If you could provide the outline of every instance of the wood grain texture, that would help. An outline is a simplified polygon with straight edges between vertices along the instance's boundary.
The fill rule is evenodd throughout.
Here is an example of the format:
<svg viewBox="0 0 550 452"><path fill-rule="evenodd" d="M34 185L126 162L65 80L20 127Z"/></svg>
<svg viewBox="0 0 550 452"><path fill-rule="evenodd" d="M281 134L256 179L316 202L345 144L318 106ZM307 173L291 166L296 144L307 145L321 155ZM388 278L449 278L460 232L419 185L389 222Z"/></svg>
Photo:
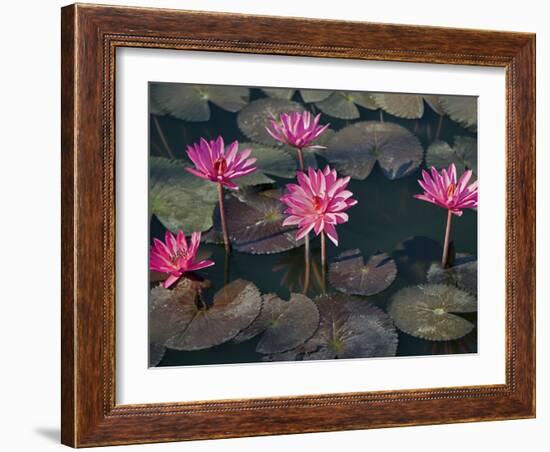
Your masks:
<svg viewBox="0 0 550 452"><path fill-rule="evenodd" d="M535 413L535 39L533 34L348 22L89 5L72 5L62 9L62 442L73 447L339 430L533 417ZM219 401L120 406L115 404L115 180L114 99L116 47L140 47L307 56L504 67L506 71L507 124L506 303L506 385Z"/></svg>

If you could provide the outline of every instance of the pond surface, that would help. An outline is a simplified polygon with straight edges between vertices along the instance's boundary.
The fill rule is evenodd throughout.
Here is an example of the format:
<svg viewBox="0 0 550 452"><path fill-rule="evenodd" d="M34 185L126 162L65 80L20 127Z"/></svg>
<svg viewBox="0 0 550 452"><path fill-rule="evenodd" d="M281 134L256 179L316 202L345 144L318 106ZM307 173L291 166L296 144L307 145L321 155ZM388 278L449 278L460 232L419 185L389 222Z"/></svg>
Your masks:
<svg viewBox="0 0 550 452"><path fill-rule="evenodd" d="M358 249L365 259L378 252L385 252L396 261L398 275L388 288L373 296L354 296L372 303L386 312L392 296L404 287L427 283L426 274L431 264L439 261L447 218L446 211L428 203L415 199L413 195L422 193L417 181L426 166L424 162L418 168L405 177L390 181L377 163L366 180L351 179L349 187L358 203L348 211L350 221L338 226L339 247L327 241L328 262L344 251ZM228 282L239 279L253 282L262 294L274 293L287 300L291 292L302 293L304 269L304 246L280 253L256 255L233 250L228 260L222 245L203 243L200 249L217 265L200 271L200 276L210 281L211 287L205 290L204 297L209 299ZM237 114L229 112L210 103L210 120L200 122L185 121L168 115L151 115L150 128L150 156L167 157L169 153L178 159L188 162L184 149L202 137L210 140L222 134L227 144L234 140L250 142L237 125ZM364 121L382 121L395 123L405 127L417 136L424 150L434 141L439 126L439 140L452 144L455 135L476 138L476 133L466 129L446 116L441 116L426 105L421 119L402 119L384 112L359 107L360 117L353 120L345 120L322 114L321 124L331 123L330 128L337 131L353 123ZM207 349L192 351L167 349L158 366L170 366L260 362L264 356L256 351L261 334L240 344L229 341ZM477 352L477 327L458 340L440 341L423 340L396 329L398 337L396 356L407 356ZM462 217L453 219L452 238L456 254L468 254L477 259L477 212L466 209ZM320 262L320 240L311 233L312 273L308 295L312 300L322 293ZM150 226L151 244L154 237L163 240L166 229L156 215L152 215ZM270 175L274 182L270 187L281 188L294 180ZM266 97L260 89L251 89L250 101ZM473 312L459 315L477 326L477 314ZM322 168L328 163L322 155L316 155L317 165ZM315 113L320 111L312 103L307 107ZM327 292L337 291L327 282ZM295 92L293 100L302 100Z"/></svg>

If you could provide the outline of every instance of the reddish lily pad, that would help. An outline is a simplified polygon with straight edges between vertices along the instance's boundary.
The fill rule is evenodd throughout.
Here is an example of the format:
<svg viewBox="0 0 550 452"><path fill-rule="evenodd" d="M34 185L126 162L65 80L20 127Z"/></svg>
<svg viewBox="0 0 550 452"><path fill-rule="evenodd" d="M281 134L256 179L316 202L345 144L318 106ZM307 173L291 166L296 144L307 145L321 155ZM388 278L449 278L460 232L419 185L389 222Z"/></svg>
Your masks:
<svg viewBox="0 0 550 452"><path fill-rule="evenodd" d="M471 130L477 130L477 97L473 96L439 96L441 106L447 115L454 121Z"/></svg>
<svg viewBox="0 0 550 452"><path fill-rule="evenodd" d="M349 294L369 296L379 293L386 289L392 284L396 277L397 273L397 268L393 259L387 253L378 253L371 256L365 265L362 255L358 249L344 252L337 256L330 266L329 273L329 278L331 285L340 291Z"/></svg>
<svg viewBox="0 0 550 452"><path fill-rule="evenodd" d="M249 88L231 86L233 87L202 85L193 85L177 83L153 83L150 87L151 102L152 112L159 114L167 114L183 120L197 122L210 120L210 108L208 103L211 102L223 109L232 112L236 112L240 110L248 104L249 96Z"/></svg>
<svg viewBox="0 0 550 452"><path fill-rule="evenodd" d="M179 350L197 350L209 348L231 340L242 330L248 327L260 313L261 307L261 296L259 291L253 283L239 279L233 281L218 291L214 296L213 303L197 303L196 300L182 299L172 300L182 305L180 309L185 311L187 323L183 328L176 328L171 331L171 335L165 344L168 348Z"/></svg>
<svg viewBox="0 0 550 452"><path fill-rule="evenodd" d="M282 226L285 216L283 212L284 207L278 198L282 195L276 190L268 190L258 193L244 192L239 195L240 200L235 197L227 197L225 202L227 225L228 231L233 248L241 252L253 254L269 254L287 251L301 245L302 241L295 241L296 229L292 227ZM219 209L216 209L214 217L214 228L206 235L205 240L216 243L221 243L221 224L219 216Z"/></svg>
<svg viewBox="0 0 550 452"><path fill-rule="evenodd" d="M478 282L477 273L477 260L472 255L458 254L452 267L443 269L439 262L434 262L430 267L427 273L427 281L432 284L445 284L455 286L477 297Z"/></svg>
<svg viewBox="0 0 550 452"><path fill-rule="evenodd" d="M266 130L266 126L270 124L270 119L278 119L281 113L302 112L305 108L299 103L284 99L270 98L263 98L251 102L239 112L237 119L238 126L244 135L253 141L269 145L280 145L280 143L271 137Z"/></svg>
<svg viewBox="0 0 550 452"><path fill-rule="evenodd" d="M292 349L303 343L313 335L319 324L319 312L314 302L304 295L293 293L288 301L283 300L274 294L263 295L262 309L260 314L250 326L236 337L234 341L241 342L263 333L256 347L256 351L263 354L278 353Z"/></svg>
<svg viewBox="0 0 550 452"><path fill-rule="evenodd" d="M417 137L404 127L394 123L388 122L367 121L356 123L342 129L334 135L328 144L327 149L319 152L340 172L353 178L363 180L368 178L377 160L386 178L392 180L404 177L415 171L423 160L423 149Z"/></svg>
<svg viewBox="0 0 550 452"><path fill-rule="evenodd" d="M395 293L387 311L393 319L397 327L402 331L413 336L432 341L447 341L461 338L472 331L475 325L455 313L469 313L477 311L477 302L476 298L464 291L452 286L441 284L427 284L407 287Z"/></svg>

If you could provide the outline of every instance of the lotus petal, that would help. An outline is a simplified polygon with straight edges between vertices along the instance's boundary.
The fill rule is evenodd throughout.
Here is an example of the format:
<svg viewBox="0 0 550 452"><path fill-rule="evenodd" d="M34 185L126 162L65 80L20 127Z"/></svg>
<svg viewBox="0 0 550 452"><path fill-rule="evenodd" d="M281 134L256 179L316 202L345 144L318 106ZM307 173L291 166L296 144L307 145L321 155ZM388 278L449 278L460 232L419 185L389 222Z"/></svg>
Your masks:
<svg viewBox="0 0 550 452"><path fill-rule="evenodd" d="M447 115L454 121L469 129L473 130L477 130L477 97L473 96L439 96L441 106Z"/></svg>
<svg viewBox="0 0 550 452"><path fill-rule="evenodd" d="M355 179L367 179L377 161L386 177L391 180L407 176L416 170L423 160L423 150L418 138L407 129L395 123L387 122L368 121L356 123L342 129L334 135L328 144L327 150L319 151L338 171Z"/></svg>
<svg viewBox="0 0 550 452"><path fill-rule="evenodd" d="M477 273L477 261L472 255L458 254L453 266L449 268L442 268L440 263L434 262L430 267L427 273L427 281L432 284L445 284L455 286L477 297L478 282Z"/></svg>
<svg viewBox="0 0 550 452"><path fill-rule="evenodd" d="M182 305L176 309L184 310L187 314L188 324L182 328L171 329L171 335L165 343L167 347L178 350L198 350L212 347L233 339L240 331L248 327L260 313L261 307L261 296L259 291L253 283L239 279L231 282L219 290L215 295L211 305L203 300L202 304L188 298L171 298L172 305ZM174 292L160 287L159 291Z"/></svg>
<svg viewBox="0 0 550 452"><path fill-rule="evenodd" d="M423 97L419 95L407 94L379 93L381 94L372 94L372 95L377 106L389 114L402 118L413 119L421 118L424 113L424 106Z"/></svg>
<svg viewBox="0 0 550 452"><path fill-rule="evenodd" d="M237 119L238 126L244 135L253 141L273 146L279 143L270 136L266 129L266 127L271 119L278 119L280 114L298 111L300 112L304 111L304 107L299 103L288 100L272 98L262 98L251 102L239 112Z"/></svg>
<svg viewBox="0 0 550 452"><path fill-rule="evenodd" d="M473 330L474 326L471 322L452 313L468 313L477 311L477 301L475 297L455 287L441 284L428 284L407 287L395 293L387 311L393 319L397 327L402 331L413 336L432 341L446 341L461 338Z"/></svg>
<svg viewBox="0 0 550 452"><path fill-rule="evenodd" d="M448 168L451 164L455 164L457 170L461 173L468 169L472 169L473 173L477 175L477 139L465 136L454 136L454 145L451 147L446 141L436 141L429 146L426 152L426 165L428 168L432 166L439 170L444 168Z"/></svg>
<svg viewBox="0 0 550 452"><path fill-rule="evenodd" d="M358 249L344 252L338 255L330 265L329 274L329 279L332 286L344 293L351 294L369 296L374 295L388 288L396 278L397 274L397 268L393 259L387 253L378 253L371 256L365 265L362 255Z"/></svg>

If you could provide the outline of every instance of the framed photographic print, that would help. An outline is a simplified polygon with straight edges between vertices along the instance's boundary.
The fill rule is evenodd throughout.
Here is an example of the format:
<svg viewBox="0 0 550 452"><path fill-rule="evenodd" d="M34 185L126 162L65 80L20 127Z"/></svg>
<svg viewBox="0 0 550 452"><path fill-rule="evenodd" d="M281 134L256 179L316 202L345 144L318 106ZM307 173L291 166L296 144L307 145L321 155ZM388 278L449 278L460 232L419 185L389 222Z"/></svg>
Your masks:
<svg viewBox="0 0 550 452"><path fill-rule="evenodd" d="M535 416L535 38L533 34L85 5L62 8L62 443L76 447L522 418Z"/></svg>

